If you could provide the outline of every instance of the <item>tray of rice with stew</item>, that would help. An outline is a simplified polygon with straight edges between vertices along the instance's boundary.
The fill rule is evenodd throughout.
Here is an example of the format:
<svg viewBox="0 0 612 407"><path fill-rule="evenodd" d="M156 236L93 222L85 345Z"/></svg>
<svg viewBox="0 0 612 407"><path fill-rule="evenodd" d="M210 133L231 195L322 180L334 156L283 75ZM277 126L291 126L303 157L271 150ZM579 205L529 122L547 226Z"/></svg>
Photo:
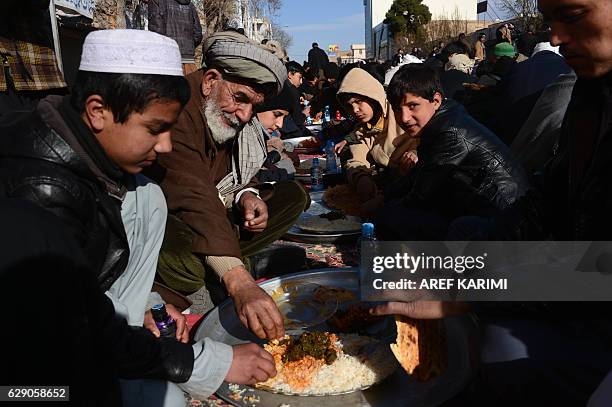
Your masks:
<svg viewBox="0 0 612 407"><path fill-rule="evenodd" d="M215 394L223 400L237 407L271 406L312 407L353 406L374 407L436 406L458 393L467 383L471 375L468 336L474 329L470 318L458 317L429 321L414 321L402 318L370 316L368 310L375 304L360 301L359 274L357 269L322 269L270 279L259 285L280 305L287 301L308 302L314 311L291 313L290 308L280 308L286 320L294 324L286 328L286 335L282 338L266 341L260 340L243 326L236 314L233 302L228 300L212 310L203 321L193 337L197 341L206 337L231 345L249 342L258 343L274 357L277 376L252 386L223 383ZM303 327L291 330L291 326Z"/></svg>

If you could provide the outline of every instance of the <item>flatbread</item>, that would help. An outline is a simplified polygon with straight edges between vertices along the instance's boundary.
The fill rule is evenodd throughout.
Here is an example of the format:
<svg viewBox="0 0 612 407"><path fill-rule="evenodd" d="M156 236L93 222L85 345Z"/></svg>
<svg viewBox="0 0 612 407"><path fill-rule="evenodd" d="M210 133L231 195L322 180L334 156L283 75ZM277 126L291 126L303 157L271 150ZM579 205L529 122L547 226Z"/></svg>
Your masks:
<svg viewBox="0 0 612 407"><path fill-rule="evenodd" d="M344 218L331 220L320 215L316 215L308 217L304 217L297 222L296 226L305 232L309 233L326 234L357 233L361 231L361 219L353 216L347 216Z"/></svg>
<svg viewBox="0 0 612 407"><path fill-rule="evenodd" d="M390 345L392 351L398 361L406 372L419 381L427 381L439 376L445 371L447 364L447 359L446 336L442 320L415 320L400 316L396 316L397 336L396 343Z"/></svg>
<svg viewBox="0 0 612 407"><path fill-rule="evenodd" d="M356 192L350 188L350 186L346 184L338 185L331 188L327 189L323 195L323 201L329 208L340 210L349 215L360 216L360 203L359 198Z"/></svg>

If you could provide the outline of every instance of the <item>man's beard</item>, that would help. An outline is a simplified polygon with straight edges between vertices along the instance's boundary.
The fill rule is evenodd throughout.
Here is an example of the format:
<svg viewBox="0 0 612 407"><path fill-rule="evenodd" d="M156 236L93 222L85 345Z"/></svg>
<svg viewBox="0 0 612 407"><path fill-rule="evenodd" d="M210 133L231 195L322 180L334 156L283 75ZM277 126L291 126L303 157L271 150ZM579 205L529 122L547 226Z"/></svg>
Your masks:
<svg viewBox="0 0 612 407"><path fill-rule="evenodd" d="M236 116L224 112L219 108L214 95L210 95L210 97L205 101L204 112L205 117L215 143L222 144L236 137L240 131L245 126L238 119Z"/></svg>

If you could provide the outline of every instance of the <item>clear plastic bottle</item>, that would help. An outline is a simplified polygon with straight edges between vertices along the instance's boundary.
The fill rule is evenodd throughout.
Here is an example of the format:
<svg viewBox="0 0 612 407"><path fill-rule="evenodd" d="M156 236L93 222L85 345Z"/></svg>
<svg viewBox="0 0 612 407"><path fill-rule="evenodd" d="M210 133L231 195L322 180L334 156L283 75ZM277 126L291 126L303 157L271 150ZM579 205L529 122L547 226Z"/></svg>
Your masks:
<svg viewBox="0 0 612 407"><path fill-rule="evenodd" d="M374 245L376 240L374 230L374 225L371 223L363 223L362 225L358 248L360 252L359 260L360 264L364 264L363 262L364 256L373 256Z"/></svg>
<svg viewBox="0 0 612 407"><path fill-rule="evenodd" d="M335 146L333 140L328 140L326 144L325 150L326 160L326 170L327 174L336 174L338 169L337 166L336 156L334 148Z"/></svg>
<svg viewBox="0 0 612 407"><path fill-rule="evenodd" d="M166 308L164 304L157 304L152 306L151 310L153 318L158 329L160 333L160 337L167 337L176 338L176 323L174 319L168 315Z"/></svg>
<svg viewBox="0 0 612 407"><path fill-rule="evenodd" d="M331 120L330 106L328 105L326 105L324 109L324 122L329 123Z"/></svg>
<svg viewBox="0 0 612 407"><path fill-rule="evenodd" d="M319 165L319 159L315 157L312 159L311 176L311 191L322 191L324 188L322 181L322 176L321 169Z"/></svg>

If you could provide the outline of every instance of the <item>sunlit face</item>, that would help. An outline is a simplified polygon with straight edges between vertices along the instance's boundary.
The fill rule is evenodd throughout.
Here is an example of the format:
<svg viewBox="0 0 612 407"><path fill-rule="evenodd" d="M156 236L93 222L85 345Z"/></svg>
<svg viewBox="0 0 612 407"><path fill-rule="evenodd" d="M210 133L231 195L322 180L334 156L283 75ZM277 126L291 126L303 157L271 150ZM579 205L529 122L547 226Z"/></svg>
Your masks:
<svg viewBox="0 0 612 407"><path fill-rule="evenodd" d="M395 117L402 129L410 136L417 136L427 124L441 105L442 101L442 95L436 92L432 102L426 99L411 93L406 93L399 106L393 106Z"/></svg>
<svg viewBox="0 0 612 407"><path fill-rule="evenodd" d="M560 47L560 52L565 58L567 63L574 69L578 76L585 77L600 77L612 71L612 0L539 0L539 7L546 18L550 20L551 30L551 45Z"/></svg>
<svg viewBox="0 0 612 407"><path fill-rule="evenodd" d="M288 110L278 109L262 112L257 113L257 117L260 122L269 134L282 127L284 119L288 114Z"/></svg>
<svg viewBox="0 0 612 407"><path fill-rule="evenodd" d="M202 87L202 94L204 97L204 112L210 129L214 138L218 143L222 143L236 136L245 124L249 122L253 115L253 105L263 102L263 94L251 87L243 84L236 83L222 79L221 75L216 69L212 69L205 72L203 76Z"/></svg>
<svg viewBox="0 0 612 407"><path fill-rule="evenodd" d="M348 109L357 120L361 123L367 123L373 120L375 113L370 101L363 97L353 96L348 100L347 105Z"/></svg>
<svg viewBox="0 0 612 407"><path fill-rule="evenodd" d="M288 78L291 83L297 88L301 85L303 81L303 77L302 73L298 72L289 72L288 74Z"/></svg>
<svg viewBox="0 0 612 407"><path fill-rule="evenodd" d="M111 111L104 108L99 120L96 120L94 134L110 159L124 171L131 174L136 174L140 172L146 167L154 163L158 154L167 153L172 150L171 137L171 129L177 120L182 108L179 102L171 101L155 100L148 105L142 113L133 112L124 123L116 123Z"/></svg>

